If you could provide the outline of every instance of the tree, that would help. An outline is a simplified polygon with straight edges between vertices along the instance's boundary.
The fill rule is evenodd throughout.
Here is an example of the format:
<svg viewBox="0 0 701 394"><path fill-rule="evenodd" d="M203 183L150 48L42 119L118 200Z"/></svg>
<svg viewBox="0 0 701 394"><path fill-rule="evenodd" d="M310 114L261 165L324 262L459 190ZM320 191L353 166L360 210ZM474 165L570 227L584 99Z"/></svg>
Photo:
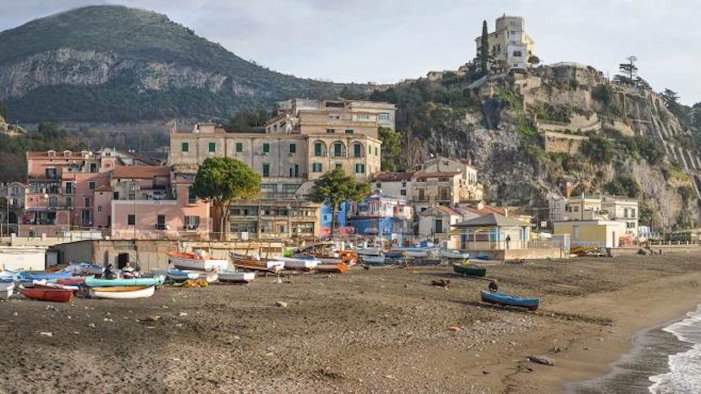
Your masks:
<svg viewBox="0 0 701 394"><path fill-rule="evenodd" d="M580 148L582 154L596 164L610 164L613 158L613 146L607 138L599 136L593 136L583 142Z"/></svg>
<svg viewBox="0 0 701 394"><path fill-rule="evenodd" d="M639 208L639 218L640 224L652 227L656 218L656 213L654 207L646 203L642 203Z"/></svg>
<svg viewBox="0 0 701 394"><path fill-rule="evenodd" d="M623 196L631 198L638 198L641 194L641 190L640 186L634 178L626 176L618 177L611 182L605 185L606 192L615 195L619 196Z"/></svg>
<svg viewBox="0 0 701 394"><path fill-rule="evenodd" d="M228 132L237 132L248 131L253 128L264 126L266 121L270 119L270 113L263 109L257 111L249 110L239 111L230 119L225 128Z"/></svg>
<svg viewBox="0 0 701 394"><path fill-rule="evenodd" d="M488 30L487 21L483 20L481 40L480 43L480 71L485 75L487 75L489 71L488 69L489 67L490 54L489 49Z"/></svg>
<svg viewBox="0 0 701 394"><path fill-rule="evenodd" d="M358 183L352 176L346 176L342 168L336 168L316 180L311 192L311 200L318 203L328 202L331 206L332 212L332 226L331 230L333 235L336 229L336 215L340 204L345 201L359 201L365 196L370 193L370 185L367 183Z"/></svg>
<svg viewBox="0 0 701 394"><path fill-rule="evenodd" d="M528 59L528 63L533 65L537 65L540 64L541 61L538 56L534 55L531 55Z"/></svg>
<svg viewBox="0 0 701 394"><path fill-rule="evenodd" d="M212 203L217 214L215 232L220 235L222 239L226 239L226 221L232 201L237 198L246 199L255 197L260 191L261 176L244 163L236 159L227 157L215 157L206 159L199 167L193 187L194 194L199 198Z"/></svg>
<svg viewBox="0 0 701 394"><path fill-rule="evenodd" d="M619 71L622 73L615 76L614 79L619 82L634 85L636 84L636 79L638 68L635 64L638 58L634 56L630 56L625 60L628 60L628 63L623 63L619 64Z"/></svg>
<svg viewBox="0 0 701 394"><path fill-rule="evenodd" d="M401 134L389 128L381 127L378 130L379 137L382 142L381 165L381 171L397 171L402 161L402 154L400 144Z"/></svg>

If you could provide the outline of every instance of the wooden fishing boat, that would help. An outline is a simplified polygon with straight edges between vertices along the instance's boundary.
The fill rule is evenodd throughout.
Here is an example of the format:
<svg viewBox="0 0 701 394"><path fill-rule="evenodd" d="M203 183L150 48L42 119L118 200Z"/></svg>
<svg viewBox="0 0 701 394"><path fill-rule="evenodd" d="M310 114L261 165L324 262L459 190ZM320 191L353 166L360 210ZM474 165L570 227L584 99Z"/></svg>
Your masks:
<svg viewBox="0 0 701 394"><path fill-rule="evenodd" d="M33 299L44 301L57 302L61 302L65 303L71 301L73 297L73 290L46 288L24 288L20 290L22 295L28 298Z"/></svg>
<svg viewBox="0 0 701 394"><path fill-rule="evenodd" d="M177 268L181 270L213 271L218 271L227 270L229 262L224 259L212 259L205 251L198 250L193 253L177 252L169 252L168 255L169 261Z"/></svg>
<svg viewBox="0 0 701 394"><path fill-rule="evenodd" d="M531 311L536 310L539 306L539 299L535 298L511 296L500 292L493 293L485 290L481 291L481 301L500 305L526 308Z"/></svg>
<svg viewBox="0 0 701 394"><path fill-rule="evenodd" d="M134 299L151 297L155 291L155 286L116 286L112 287L96 287L90 289L89 293L91 298L118 299Z"/></svg>
<svg viewBox="0 0 701 394"><path fill-rule="evenodd" d="M0 281L8 282L12 282L14 278L17 273L13 271L2 270L4 271L0 271Z"/></svg>
<svg viewBox="0 0 701 394"><path fill-rule="evenodd" d="M321 262L312 256L307 256L312 258L287 257L280 257L276 259L284 262L284 269L309 270L314 269Z"/></svg>
<svg viewBox="0 0 701 394"><path fill-rule="evenodd" d="M248 283L252 282L255 278L257 272L245 272L237 271L227 270L219 273L219 282L240 283Z"/></svg>
<svg viewBox="0 0 701 394"><path fill-rule="evenodd" d="M85 285L88 287L105 287L128 286L154 286L162 284L165 278L161 276L150 278L142 278L120 279L99 279L92 277L87 277L85 280Z"/></svg>
<svg viewBox="0 0 701 394"><path fill-rule="evenodd" d="M73 276L71 272L39 272L25 271L21 271L16 274L17 281L26 282L31 282L35 280L44 280L55 281L59 279L63 279L70 278Z"/></svg>
<svg viewBox="0 0 701 394"><path fill-rule="evenodd" d="M197 276L194 280L200 279L204 280L208 283L212 283L217 281L219 277L219 272L215 271L195 271L185 270L187 271L182 271L189 274L196 274Z"/></svg>
<svg viewBox="0 0 701 394"><path fill-rule="evenodd" d="M73 278L56 279L56 283L59 284L73 286L79 286L84 285L85 281L85 277L75 277Z"/></svg>
<svg viewBox="0 0 701 394"><path fill-rule="evenodd" d="M385 256L384 255L380 255L378 256L361 256L361 261L367 264L372 265L385 265L387 260Z"/></svg>
<svg viewBox="0 0 701 394"><path fill-rule="evenodd" d="M278 273L284 269L285 264L283 261L275 259L262 259L238 254L230 252L231 263L238 269L258 271L266 271L276 273Z"/></svg>
<svg viewBox="0 0 701 394"><path fill-rule="evenodd" d="M441 249L440 253L443 258L447 259L460 260L464 260L468 258L469 258L469 253L454 249Z"/></svg>
<svg viewBox="0 0 701 394"><path fill-rule="evenodd" d="M74 293L78 291L80 288L79 286L70 285L66 285L45 281L47 280L43 280L39 281L33 281L33 287L36 288L50 288L57 289L70 290L74 292Z"/></svg>
<svg viewBox="0 0 701 394"><path fill-rule="evenodd" d="M0 282L0 299L2 299L6 300L10 298L12 296L15 286L13 282Z"/></svg>
<svg viewBox="0 0 701 394"><path fill-rule="evenodd" d="M355 249L355 252L360 256L379 256L383 250L379 247L366 247L364 248L359 248Z"/></svg>
<svg viewBox="0 0 701 394"><path fill-rule="evenodd" d="M199 274L192 271L184 271L176 269L167 269L166 274L167 278L176 281L184 281L189 279L194 280L199 278Z"/></svg>
<svg viewBox="0 0 701 394"><path fill-rule="evenodd" d="M316 268L317 270L321 272L340 273L344 273L348 271L349 267L347 264L343 263L338 263L336 264L319 264Z"/></svg>
<svg viewBox="0 0 701 394"><path fill-rule="evenodd" d="M473 276L482 277L486 276L486 272L487 272L486 268L467 265L459 263L454 263L453 268L455 273L466 276Z"/></svg>

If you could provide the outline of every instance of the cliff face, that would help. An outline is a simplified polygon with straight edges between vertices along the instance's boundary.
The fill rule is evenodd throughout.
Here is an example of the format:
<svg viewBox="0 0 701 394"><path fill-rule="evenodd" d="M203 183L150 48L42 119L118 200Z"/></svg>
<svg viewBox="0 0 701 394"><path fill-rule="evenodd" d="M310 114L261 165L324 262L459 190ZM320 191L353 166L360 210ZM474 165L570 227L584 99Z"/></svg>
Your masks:
<svg viewBox="0 0 701 394"><path fill-rule="evenodd" d="M407 148L412 152L410 166L431 154L470 159L479 169L490 200L507 205L547 206L547 198L561 195L561 184L566 181L574 185L577 193L629 193L655 212L654 224L670 229L694 226L701 218L698 206L698 181L701 170L700 154L695 145L696 130L683 127L681 121L668 110L661 98L647 88L613 84L592 68L573 65L561 65L553 67L544 66L528 72L491 76L478 82L456 79L436 82L420 81L411 86L397 86L394 92L401 109L404 96L418 90L432 102L421 109L419 118L407 121ZM631 178L636 185L625 183Z"/></svg>
<svg viewBox="0 0 701 394"><path fill-rule="evenodd" d="M165 16L152 12L118 6L90 6L35 20L14 29L0 32L0 99L6 102L13 121L24 122L60 121L67 122L124 122L181 119L226 119L239 110L255 108L271 108L273 101L296 97L336 96L344 87L361 93L363 86L350 84L337 84L297 78L272 71L242 59L219 45L197 36L192 30L171 21Z"/></svg>

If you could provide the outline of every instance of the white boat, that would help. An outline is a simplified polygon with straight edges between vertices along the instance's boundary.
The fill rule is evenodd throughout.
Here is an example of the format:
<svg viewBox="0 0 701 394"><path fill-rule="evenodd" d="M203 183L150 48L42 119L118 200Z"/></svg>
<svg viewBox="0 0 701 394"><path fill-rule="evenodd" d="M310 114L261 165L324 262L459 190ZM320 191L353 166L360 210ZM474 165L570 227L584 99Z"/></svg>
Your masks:
<svg viewBox="0 0 701 394"><path fill-rule="evenodd" d="M212 259L205 251L197 250L193 253L175 252L169 252L168 257L171 263L177 268L181 270L213 271L220 271L228 269L229 261L222 259Z"/></svg>
<svg viewBox="0 0 701 394"><path fill-rule="evenodd" d="M13 282L0 282L0 299L2 299L6 300L10 298L12 296L15 286Z"/></svg>
<svg viewBox="0 0 701 394"><path fill-rule="evenodd" d="M227 270L219 273L219 282L244 283L248 283L252 282L255 278L256 274L255 272L245 272L239 271Z"/></svg>
<svg viewBox="0 0 701 394"><path fill-rule="evenodd" d="M284 257L277 257L276 260L284 261L284 269L295 269L310 270L316 268L320 262L315 258L310 259L306 258Z"/></svg>
<svg viewBox="0 0 701 394"><path fill-rule="evenodd" d="M385 264L386 260L386 258L383 254L379 256L362 256L361 258L364 263L372 264L376 264L380 265Z"/></svg>
<svg viewBox="0 0 701 394"><path fill-rule="evenodd" d="M358 248L354 251L360 256L379 256L382 252L381 248L377 247L366 247L364 248Z"/></svg>
<svg viewBox="0 0 701 394"><path fill-rule="evenodd" d="M97 287L89 289L90 297L94 298L117 299L132 299L152 297L155 291L155 286L122 286L118 287Z"/></svg>
<svg viewBox="0 0 701 394"><path fill-rule="evenodd" d="M186 270L185 273L198 275L193 279L202 279L208 282L208 283L212 283L218 280L220 274L216 271L196 271Z"/></svg>
<svg viewBox="0 0 701 394"><path fill-rule="evenodd" d="M99 265L87 262L72 262L63 270L66 272L71 272L75 276L101 275L104 271L104 267Z"/></svg>
<svg viewBox="0 0 701 394"><path fill-rule="evenodd" d="M458 250L452 249L441 249L440 254L441 252L441 257L448 259L464 260L469 258L469 253Z"/></svg>
<svg viewBox="0 0 701 394"><path fill-rule="evenodd" d="M81 288L79 286L69 285L58 284L53 282L50 282L45 279L41 279L43 280L34 280L32 283L32 287L38 287L51 288L67 290L77 291Z"/></svg>
<svg viewBox="0 0 701 394"><path fill-rule="evenodd" d="M13 281L16 273L12 271L2 270L4 271L0 271L0 281Z"/></svg>
<svg viewBox="0 0 701 394"><path fill-rule="evenodd" d="M167 277L168 268L156 268L150 270L150 273L155 276L162 276Z"/></svg>
<svg viewBox="0 0 701 394"><path fill-rule="evenodd" d="M195 280L199 278L199 272L187 271L176 269L169 269L166 274L169 279L176 281Z"/></svg>

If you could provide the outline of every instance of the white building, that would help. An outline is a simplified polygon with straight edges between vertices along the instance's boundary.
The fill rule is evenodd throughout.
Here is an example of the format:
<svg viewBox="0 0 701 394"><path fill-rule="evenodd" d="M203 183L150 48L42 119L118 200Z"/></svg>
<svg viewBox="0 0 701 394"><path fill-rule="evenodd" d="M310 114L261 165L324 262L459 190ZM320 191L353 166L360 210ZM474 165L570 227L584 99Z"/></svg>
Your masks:
<svg viewBox="0 0 701 394"><path fill-rule="evenodd" d="M522 17L504 15L496 19L496 27L494 32L489 33L488 38L489 51L493 58L498 62L505 62L509 68L527 69L529 57L533 55L535 48L535 41L525 33L525 23ZM481 48L481 34L475 40L478 54Z"/></svg>

